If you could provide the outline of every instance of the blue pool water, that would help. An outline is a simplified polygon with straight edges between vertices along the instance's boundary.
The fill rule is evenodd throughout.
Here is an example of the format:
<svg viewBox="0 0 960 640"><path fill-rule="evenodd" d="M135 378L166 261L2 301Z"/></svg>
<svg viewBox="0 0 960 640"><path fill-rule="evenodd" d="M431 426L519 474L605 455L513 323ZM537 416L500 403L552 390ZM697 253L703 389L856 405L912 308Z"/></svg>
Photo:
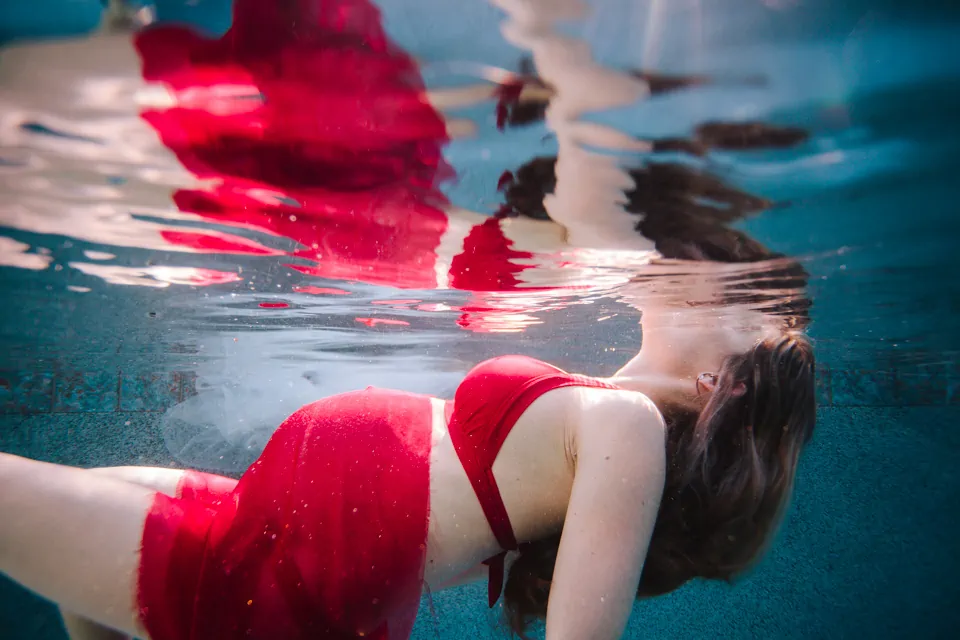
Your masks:
<svg viewBox="0 0 960 640"><path fill-rule="evenodd" d="M955 458L960 454L960 340L955 329L960 296L955 176L960 165L960 59L949 45L960 33L960 12L935 3L855 2L842 6L798 0L660 3L600 0L584 23L569 28L609 68L651 65L668 71L768 77L767 87L720 83L592 115L592 119L640 137L686 136L695 125L711 119L754 119L809 129L812 138L798 148L748 153L714 152L701 161L710 173L779 204L735 225L769 249L800 259L811 276L812 326L820 366L818 428L800 471L796 499L775 547L756 571L736 586L692 584L667 597L637 604L626 638L955 637L959 628L960 484ZM136 115L64 108L53 89L33 93L28 74L4 64L13 48L62 37L78 44L101 20L96 0L10 0L0 11L0 215L0 348L0 450L81 467L128 464L191 465L236 475L251 461L279 419L309 399L371 384L449 396L471 364L508 351L534 355L588 374L610 373L629 356L641 339L636 314L622 297L625 262L599 260L586 288L488 297L458 287L392 286L381 278L315 276L285 266L295 243L288 236L178 216L170 196L181 177L131 137ZM429 88L463 81L450 66L479 63L513 70L523 52L503 38L504 11L487 2L385 1L379 3L390 38L421 61ZM455 111L477 130L443 148L458 177L443 188L454 205L489 215L499 206L498 177L539 154L556 152L544 123L498 132L490 103ZM426 597L414 638L497 638L506 636L496 611L485 610L483 584ZM65 635L51 605L0 581L0 639L64 639ZM157 228L224 231L284 255L249 255L181 248L155 239ZM193 24L214 35L230 27L229 1L164 0L156 4L157 21ZM62 61L63 79L91 72L79 61L21 49L17 62L34 60L39 78L60 68L36 62L45 54ZM561 270L544 269L546 283L556 286Z"/></svg>

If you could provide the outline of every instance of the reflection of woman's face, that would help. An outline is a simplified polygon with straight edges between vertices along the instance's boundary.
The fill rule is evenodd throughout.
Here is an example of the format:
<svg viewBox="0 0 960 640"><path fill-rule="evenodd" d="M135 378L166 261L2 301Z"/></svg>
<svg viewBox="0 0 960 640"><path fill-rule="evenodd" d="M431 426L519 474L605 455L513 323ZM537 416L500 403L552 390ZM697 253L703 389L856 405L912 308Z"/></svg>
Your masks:
<svg viewBox="0 0 960 640"><path fill-rule="evenodd" d="M149 151L172 166L166 167L179 187L173 197L179 211L226 228L181 227L173 220L145 223L129 217L118 220L91 210L92 229L75 230L95 242L206 254L290 256L289 267L307 276L416 289L455 288L475 292L469 314L526 323L556 292L559 306L570 292L618 287L628 275L647 270L648 256L608 251L611 248L650 249L651 241L635 232L635 218L616 210L606 219L597 216L596 202L618 202L624 185L605 189L605 170L594 175L598 161L573 150L593 168L587 176L574 165L564 210L577 215L565 221L574 231L549 221L519 218L490 223L483 214L454 215L434 187L446 176L444 117L423 100L424 84L412 59L395 47L359 46L367 38L378 41L382 28L377 11L365 12L366 2L348 2L357 19L349 23L351 37L322 40L326 22L297 25L298 34L312 28L319 41L286 37L282 29L269 30L258 22L266 15L293 29L273 11L251 12L251 7L270 7L260 1L238 3L235 25L225 39L204 38L181 28L145 31L134 38L143 65L140 64L128 38L86 41L67 56L76 65L95 60L80 76L126 78L131 97L138 89L164 87L159 93L137 93L143 116L134 123L152 127ZM521 86L520 101L547 99L554 91L538 81ZM40 223L71 218L52 204L49 216L16 222L36 231ZM204 284L242 276L205 270ZM167 207L169 195L166 187L157 190L157 206ZM126 106L110 103L113 112L135 112L130 95ZM570 250L570 238L600 250ZM714 300L680 288L677 297ZM87 274L104 274L98 265L85 266ZM580 216L578 203L586 201L590 216ZM287 238L300 244L294 248L269 236ZM526 204L542 208L542 193ZM246 232L253 229L267 233L254 240ZM336 78L334 85L315 82L320 77ZM117 141L107 147L121 148L132 143Z"/></svg>
<svg viewBox="0 0 960 640"><path fill-rule="evenodd" d="M650 367L683 380L681 392L692 408L700 408L710 397L718 384L718 376L727 358L747 353L760 341L776 335L783 329L781 319L754 310L734 307L717 308L707 311L700 308L687 309L658 307L654 304L641 305L643 341L641 347L641 355Z"/></svg>

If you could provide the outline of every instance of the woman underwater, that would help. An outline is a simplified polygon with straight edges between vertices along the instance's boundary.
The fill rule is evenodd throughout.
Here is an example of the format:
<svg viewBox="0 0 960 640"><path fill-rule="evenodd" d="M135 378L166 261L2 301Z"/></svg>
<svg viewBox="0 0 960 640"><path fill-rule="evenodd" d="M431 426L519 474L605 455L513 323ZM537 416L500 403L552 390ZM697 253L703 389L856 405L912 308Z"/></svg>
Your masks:
<svg viewBox="0 0 960 640"><path fill-rule="evenodd" d="M789 499L800 454L815 427L814 357L809 343L798 334L771 326L760 331L704 326L693 341L664 314L644 318L644 342L638 354L608 380L568 373L526 356L505 356L481 363L465 377L452 401L376 388L329 397L301 408L279 427L261 456L238 481L196 472L133 467L83 470L0 454L0 571L76 615L120 632L158 640L193 638L404 638L410 634L423 588L437 590L489 575L490 604L500 596L505 552L512 552L503 597L512 628L520 632L533 618L546 617L547 638L617 638L623 632L634 598L668 593L694 578L729 580L752 565L767 545Z"/></svg>
<svg viewBox="0 0 960 640"><path fill-rule="evenodd" d="M281 424L256 462L238 480L192 471L137 467L78 469L0 454L0 572L61 605L75 638L101 638L124 634L159 640L255 638L404 638L410 635L423 589L438 590L488 577L490 605L502 596L511 627L520 633L536 618L546 619L547 638L617 638L622 633L635 598L665 594L696 578L729 580L751 567L767 546L789 501L799 457L815 426L814 355L792 316L743 326L712 320L691 328L677 327L672 310L643 304L643 343L638 354L610 378L587 378L525 356L509 355L480 363L465 376L452 400L376 388L336 395L306 405ZM632 172L637 187L626 210L645 213L637 227L668 258L753 262L776 257L721 224L761 205L747 200L724 220L693 206L689 188L675 190L690 202L664 198L664 164ZM507 190L511 213L539 218L543 196L554 189L552 158L527 164ZM715 185L675 167L675 174L711 190ZM430 182L438 159L430 153L422 159ZM658 191L640 188L644 175L657 183ZM679 223L673 211L687 211Z"/></svg>

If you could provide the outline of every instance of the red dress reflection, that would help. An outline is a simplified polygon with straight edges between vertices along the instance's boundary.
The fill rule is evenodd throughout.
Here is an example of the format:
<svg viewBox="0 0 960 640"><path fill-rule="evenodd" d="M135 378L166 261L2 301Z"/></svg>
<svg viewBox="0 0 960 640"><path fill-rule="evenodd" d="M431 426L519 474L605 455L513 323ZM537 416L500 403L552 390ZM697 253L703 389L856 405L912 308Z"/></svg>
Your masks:
<svg viewBox="0 0 960 640"><path fill-rule="evenodd" d="M170 107L148 109L141 114L185 168L206 183L205 188L181 189L173 195L177 208L216 223L254 229L294 240L301 246L288 254L299 259L287 265L301 273L324 278L414 289L452 288L480 292L517 290L530 253L515 250L495 218L474 226L461 238L447 237L444 259L438 253L451 225L439 184L454 174L441 155L448 138L444 118L430 105L416 62L387 38L378 9L365 0L304 0L282 3L271 0L237 0L232 28L220 38L209 39L182 27L163 26L146 30L135 38L145 81L165 86L170 95ZM209 232L193 231L164 239L175 244L206 252L223 240ZM234 252L264 255L263 245L234 243ZM475 315L461 318L460 326L484 331L484 322ZM475 307L490 312L490 302L480 293Z"/></svg>
<svg viewBox="0 0 960 640"><path fill-rule="evenodd" d="M220 39L207 39L179 26L148 29L135 42L142 59L144 80L165 85L173 95L174 107L147 111L142 114L186 168L200 178L213 180L209 189L180 190L174 195L178 208L216 222L253 227L297 241L303 248L293 253L314 263L293 267L310 275L406 288L436 287L436 249L448 225L438 181L452 174L440 152L447 139L444 120L425 99L423 82L412 58L390 42L382 28L379 11L368 2L303 0L292 4L261 0L240 0L235 4L233 27ZM205 250L210 240L201 234L167 240Z"/></svg>

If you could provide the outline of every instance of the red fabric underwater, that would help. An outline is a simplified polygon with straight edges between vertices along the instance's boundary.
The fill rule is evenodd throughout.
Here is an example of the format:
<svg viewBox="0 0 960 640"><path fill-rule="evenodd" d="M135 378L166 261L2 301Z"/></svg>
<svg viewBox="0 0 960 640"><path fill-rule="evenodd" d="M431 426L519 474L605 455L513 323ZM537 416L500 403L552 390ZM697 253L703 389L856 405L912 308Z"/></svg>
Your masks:
<svg viewBox="0 0 960 640"><path fill-rule="evenodd" d="M499 545L504 551L484 562L489 566L488 603L491 608L499 597L503 586L505 551L517 550L518 544L493 472L493 465L507 437L524 411L539 397L551 390L571 386L583 386L615 389L614 385L589 377L568 373L547 363L526 356L510 355L486 360L472 369L460 384L456 393L453 412L449 419L450 438Z"/></svg>
<svg viewBox="0 0 960 640"><path fill-rule="evenodd" d="M400 639L409 637L420 601L427 540L431 430L431 405L427 396L374 389L325 398L300 409L282 424L259 459L248 470L231 493L203 488L179 499L158 494L144 528L138 595L142 621L152 640L369 638Z"/></svg>
<svg viewBox="0 0 960 640"><path fill-rule="evenodd" d="M412 288L436 287L436 249L447 226L447 215L438 207L447 202L437 185L454 174L441 152L448 139L445 122L428 101L416 61L388 39L378 8L367 0L235 0L232 26L221 38L208 38L180 26L160 26L143 30L134 41L142 60L142 76L147 82L162 84L175 98L174 106L148 109L141 114L189 172L211 182L203 188L177 190L173 197L179 209L221 224L255 228L294 240L303 246L291 254L313 263L294 267L315 276ZM171 242L203 251L220 250L263 255L268 250L234 237L227 248L223 238L204 231L166 237Z"/></svg>

